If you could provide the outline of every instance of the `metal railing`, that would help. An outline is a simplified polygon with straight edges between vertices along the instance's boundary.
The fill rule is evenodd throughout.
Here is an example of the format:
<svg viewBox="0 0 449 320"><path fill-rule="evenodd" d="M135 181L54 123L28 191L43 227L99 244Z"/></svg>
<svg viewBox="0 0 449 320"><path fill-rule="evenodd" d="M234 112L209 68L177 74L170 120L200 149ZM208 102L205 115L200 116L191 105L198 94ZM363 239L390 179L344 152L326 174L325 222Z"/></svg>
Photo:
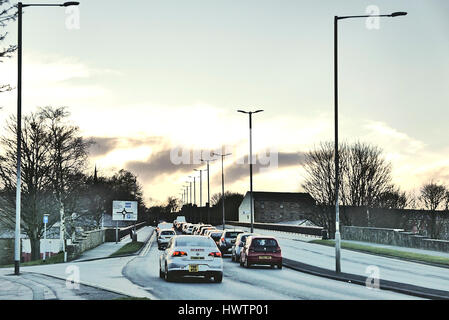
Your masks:
<svg viewBox="0 0 449 320"><path fill-rule="evenodd" d="M299 226L282 224L260 223L253 223L254 228L270 230L276 231L289 232L301 234L314 236L323 237L323 232L327 231L321 227L305 226ZM252 225L246 222L232 221L226 221L226 224L245 227L249 227Z"/></svg>

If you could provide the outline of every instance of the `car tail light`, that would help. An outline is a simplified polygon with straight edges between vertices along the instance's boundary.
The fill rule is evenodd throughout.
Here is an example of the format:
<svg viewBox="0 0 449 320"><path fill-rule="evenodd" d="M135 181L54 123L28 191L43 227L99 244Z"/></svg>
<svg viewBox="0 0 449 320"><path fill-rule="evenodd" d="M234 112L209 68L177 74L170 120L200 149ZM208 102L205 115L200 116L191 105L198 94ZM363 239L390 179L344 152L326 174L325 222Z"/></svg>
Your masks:
<svg viewBox="0 0 449 320"><path fill-rule="evenodd" d="M225 242L225 238L223 236L220 240L221 242Z"/></svg>
<svg viewBox="0 0 449 320"><path fill-rule="evenodd" d="M207 256L220 257L222 256L221 252L212 252Z"/></svg>
<svg viewBox="0 0 449 320"><path fill-rule="evenodd" d="M276 253L281 253L281 248L279 247L276 248Z"/></svg>
<svg viewBox="0 0 449 320"><path fill-rule="evenodd" d="M172 257L176 257L187 256L187 253L182 251L174 251L172 255Z"/></svg>

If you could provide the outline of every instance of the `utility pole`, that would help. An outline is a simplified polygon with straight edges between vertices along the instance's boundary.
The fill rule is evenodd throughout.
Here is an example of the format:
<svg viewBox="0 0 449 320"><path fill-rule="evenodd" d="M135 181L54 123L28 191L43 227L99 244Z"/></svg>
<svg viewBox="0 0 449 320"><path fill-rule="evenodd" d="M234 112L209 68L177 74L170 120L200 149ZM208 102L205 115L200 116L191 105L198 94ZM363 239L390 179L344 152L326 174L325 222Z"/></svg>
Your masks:
<svg viewBox="0 0 449 320"><path fill-rule="evenodd" d="M223 163L224 161L224 157L231 155L231 153L225 154L221 154L213 153L213 155L220 156L222 161L221 160L222 164L222 216L223 230L225 230L225 201L224 184L224 168Z"/></svg>
<svg viewBox="0 0 449 320"><path fill-rule="evenodd" d="M207 160L201 159L202 162L206 162L207 164L207 170L206 168L207 173L208 197L207 209L208 219L208 224L210 224L210 182L209 178L210 174L209 175L210 171L209 166L210 161L214 161L217 159L211 159Z"/></svg>

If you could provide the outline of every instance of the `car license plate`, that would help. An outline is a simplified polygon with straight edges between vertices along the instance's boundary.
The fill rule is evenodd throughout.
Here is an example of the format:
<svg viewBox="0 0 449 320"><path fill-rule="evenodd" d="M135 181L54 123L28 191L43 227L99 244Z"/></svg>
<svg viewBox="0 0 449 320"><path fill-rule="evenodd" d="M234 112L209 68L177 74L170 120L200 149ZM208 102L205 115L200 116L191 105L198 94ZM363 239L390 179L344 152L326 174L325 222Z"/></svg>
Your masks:
<svg viewBox="0 0 449 320"><path fill-rule="evenodd" d="M268 260L272 258L271 256L259 256L259 259L264 260Z"/></svg>
<svg viewBox="0 0 449 320"><path fill-rule="evenodd" d="M199 268L198 265L191 265L193 264L189 265L189 272L198 272Z"/></svg>
<svg viewBox="0 0 449 320"><path fill-rule="evenodd" d="M194 257L196 256L190 258L193 260L201 260L205 258L203 257Z"/></svg>

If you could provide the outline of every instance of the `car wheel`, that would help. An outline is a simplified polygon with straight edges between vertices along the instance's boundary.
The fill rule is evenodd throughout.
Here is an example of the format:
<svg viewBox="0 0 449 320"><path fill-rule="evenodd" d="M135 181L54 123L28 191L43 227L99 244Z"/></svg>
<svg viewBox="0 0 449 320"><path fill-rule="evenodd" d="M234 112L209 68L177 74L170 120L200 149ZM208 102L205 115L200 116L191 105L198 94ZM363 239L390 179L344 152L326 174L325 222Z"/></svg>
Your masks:
<svg viewBox="0 0 449 320"><path fill-rule="evenodd" d="M244 263L245 268L250 268L251 266L251 265L248 260L247 258Z"/></svg>
<svg viewBox="0 0 449 320"><path fill-rule="evenodd" d="M174 276L172 272L169 272L167 266L165 268L165 272L164 277L165 275L165 280L168 282L172 282L174 280Z"/></svg>
<svg viewBox="0 0 449 320"><path fill-rule="evenodd" d="M159 274L160 278L164 278L164 271L163 273L160 267L159 272Z"/></svg>
<svg viewBox="0 0 449 320"><path fill-rule="evenodd" d="M217 283L221 283L223 278L223 274L222 273L218 273L214 275L214 281Z"/></svg>
<svg viewBox="0 0 449 320"><path fill-rule="evenodd" d="M274 266L276 265L272 264L270 265L271 269L274 269L276 267Z"/></svg>
<svg viewBox="0 0 449 320"><path fill-rule="evenodd" d="M278 269L282 269L282 263L281 263L279 264L278 265Z"/></svg>

